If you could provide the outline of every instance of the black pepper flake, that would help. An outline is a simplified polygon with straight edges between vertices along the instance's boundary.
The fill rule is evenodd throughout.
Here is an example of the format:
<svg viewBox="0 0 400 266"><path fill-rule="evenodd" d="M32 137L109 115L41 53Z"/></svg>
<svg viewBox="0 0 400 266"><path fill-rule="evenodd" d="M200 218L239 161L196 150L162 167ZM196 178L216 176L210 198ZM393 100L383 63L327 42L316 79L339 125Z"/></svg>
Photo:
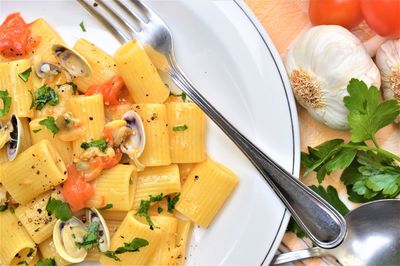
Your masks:
<svg viewBox="0 0 400 266"><path fill-rule="evenodd" d="M35 166L33 165L30 167L33 169L35 169Z"/></svg>
<svg viewBox="0 0 400 266"><path fill-rule="evenodd" d="M38 210L37 208L37 212L40 214L42 211L40 208Z"/></svg>
<svg viewBox="0 0 400 266"><path fill-rule="evenodd" d="M64 175L68 174L67 173L67 171L64 171Z"/></svg>
<svg viewBox="0 0 400 266"><path fill-rule="evenodd" d="M39 169L36 173L38 176L40 173Z"/></svg>
<svg viewBox="0 0 400 266"><path fill-rule="evenodd" d="M35 154L32 154L33 157L35 157Z"/></svg>
<svg viewBox="0 0 400 266"><path fill-rule="evenodd" d="M195 181L199 179L199 176L196 175L194 178Z"/></svg>
<svg viewBox="0 0 400 266"><path fill-rule="evenodd" d="M148 95L150 94L146 94L146 97L150 96Z"/></svg>
<svg viewBox="0 0 400 266"><path fill-rule="evenodd" d="M37 232L41 229L39 228L37 228L33 231L36 232Z"/></svg>
<svg viewBox="0 0 400 266"><path fill-rule="evenodd" d="M22 225L21 221L18 221L18 225L21 226L22 226Z"/></svg>
<svg viewBox="0 0 400 266"><path fill-rule="evenodd" d="M121 238L124 239L124 236L120 235Z"/></svg>
<svg viewBox="0 0 400 266"><path fill-rule="evenodd" d="M89 116L89 120L91 120L92 122L93 118L92 116L91 116Z"/></svg>
<svg viewBox="0 0 400 266"><path fill-rule="evenodd" d="M95 1L93 4L94 7L97 7L98 5Z"/></svg>

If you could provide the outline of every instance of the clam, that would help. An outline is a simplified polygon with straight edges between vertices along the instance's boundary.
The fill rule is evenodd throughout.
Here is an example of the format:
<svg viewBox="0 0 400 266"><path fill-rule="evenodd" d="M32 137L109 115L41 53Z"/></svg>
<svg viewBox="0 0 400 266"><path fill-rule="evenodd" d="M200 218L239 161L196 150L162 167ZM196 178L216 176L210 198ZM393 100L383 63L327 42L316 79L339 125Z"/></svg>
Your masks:
<svg viewBox="0 0 400 266"><path fill-rule="evenodd" d="M53 53L56 57L61 66L73 77L86 76L90 75L92 71L91 67L87 60L76 51L62 44L53 44L52 49Z"/></svg>
<svg viewBox="0 0 400 266"><path fill-rule="evenodd" d="M82 243L87 231L85 224L76 217L72 217L72 218L66 221L58 220L55 224L53 231L53 242L56 250L59 255L65 260L71 263L78 263L83 261L87 255L87 250L76 243Z"/></svg>
<svg viewBox="0 0 400 266"><path fill-rule="evenodd" d="M140 117L136 112L132 111L127 111L121 118L126 121L126 127L130 129L131 132L120 146L122 152L128 155L132 160L136 160L143 152L145 145L145 133L143 123Z"/></svg>
<svg viewBox="0 0 400 266"><path fill-rule="evenodd" d="M110 234L106 223L104 219L98 210L94 208L90 208L92 209L87 209L86 216L89 223L97 222L99 223L99 227L98 236L99 236L98 241L98 247L101 252L105 252L110 249Z"/></svg>
<svg viewBox="0 0 400 266"><path fill-rule="evenodd" d="M47 62L36 62L34 65L35 72L38 77L42 79L48 79L53 76L55 76L63 72L61 67L58 65L53 63Z"/></svg>
<svg viewBox="0 0 400 266"><path fill-rule="evenodd" d="M21 144L23 136L23 127L20 120L19 119L15 114L12 114L10 120L3 127L0 123L0 149L6 146L7 150L8 159L11 161L15 159L16 155L17 156L21 149Z"/></svg>

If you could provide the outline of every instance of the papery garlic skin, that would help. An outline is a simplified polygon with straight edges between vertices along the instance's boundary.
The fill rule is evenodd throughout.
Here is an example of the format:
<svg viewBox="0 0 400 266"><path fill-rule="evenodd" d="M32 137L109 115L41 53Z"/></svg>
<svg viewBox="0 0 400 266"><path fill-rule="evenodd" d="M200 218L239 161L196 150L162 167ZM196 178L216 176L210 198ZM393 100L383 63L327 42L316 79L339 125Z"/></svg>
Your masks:
<svg viewBox="0 0 400 266"><path fill-rule="evenodd" d="M345 130L349 129L347 119L348 111L343 102L343 98L348 95L347 88L349 81L353 78L363 80L368 86L373 85L380 88L380 74L378 69L366 51L361 41L346 29L340 26L332 25L322 25L313 27L305 32L288 50L285 59L285 66L288 73L294 94L297 100L315 119L332 128L341 130Z"/></svg>
<svg viewBox="0 0 400 266"><path fill-rule="evenodd" d="M385 99L397 99L400 105L400 39L394 40L388 40L383 44L379 48L376 55L376 63L380 71L381 75L381 86L383 93ZM400 123L400 115L396 118L395 122Z"/></svg>

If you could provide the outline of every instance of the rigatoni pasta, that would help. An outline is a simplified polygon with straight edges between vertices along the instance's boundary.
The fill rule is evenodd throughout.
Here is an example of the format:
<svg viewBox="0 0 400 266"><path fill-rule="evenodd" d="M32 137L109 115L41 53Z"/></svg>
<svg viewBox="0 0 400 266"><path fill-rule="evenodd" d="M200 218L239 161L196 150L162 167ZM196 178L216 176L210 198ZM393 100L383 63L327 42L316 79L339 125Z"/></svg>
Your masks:
<svg viewBox="0 0 400 266"><path fill-rule="evenodd" d="M205 116L198 106L193 103L183 102L172 102L167 104L169 136L171 159L172 163L194 163L204 161L206 157L205 146Z"/></svg>
<svg viewBox="0 0 400 266"><path fill-rule="evenodd" d="M13 31L16 36L23 33L27 43L22 42L17 55L8 47L7 53L0 49L0 176L0 265L41 265L45 263L62 266L87 261L99 261L105 265L184 265L187 248L194 222L203 227L208 227L238 182L237 176L224 166L207 158L205 144L206 124L205 115L184 93L176 94L177 89L167 77L166 73L160 75L154 65L167 64L166 59L149 47L144 47L136 40L128 41L117 50L113 57L88 40L78 39L72 49L66 46L59 34L42 18L29 24L25 23L19 13L13 13L6 20L16 20L19 28ZM79 25L84 29L84 21Z"/></svg>
<svg viewBox="0 0 400 266"><path fill-rule="evenodd" d="M120 73L133 99L137 103L163 103L169 95L169 91L160 77L156 69L150 60L150 59L139 42L133 40L127 42L115 52L114 58Z"/></svg>
<svg viewBox="0 0 400 266"><path fill-rule="evenodd" d="M37 196L55 187L61 183L64 182L67 177L66 167L60 156L57 152L47 140L42 140L22 153L13 161L8 162L0 166L0 180L7 190L16 201L21 204L25 204L27 203Z"/></svg>

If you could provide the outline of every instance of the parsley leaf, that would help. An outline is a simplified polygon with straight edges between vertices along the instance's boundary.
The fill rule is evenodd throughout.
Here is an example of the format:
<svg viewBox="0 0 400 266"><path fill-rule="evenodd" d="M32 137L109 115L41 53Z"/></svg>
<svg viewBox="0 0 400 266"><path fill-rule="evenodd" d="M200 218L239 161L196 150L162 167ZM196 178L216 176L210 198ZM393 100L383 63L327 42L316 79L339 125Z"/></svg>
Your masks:
<svg viewBox="0 0 400 266"><path fill-rule="evenodd" d="M0 117L4 117L10 111L11 105L11 98L7 90L3 90L5 91L0 91L0 101L1 99L3 103L3 107L4 108L0 109Z"/></svg>
<svg viewBox="0 0 400 266"><path fill-rule="evenodd" d="M20 261L16 264L18 265L20 265L25 264L23 265L28 265L28 264L24 259L23 261Z"/></svg>
<svg viewBox="0 0 400 266"><path fill-rule="evenodd" d="M176 196L171 199L171 197L169 196L167 197L168 211L168 212L173 213L173 211L175 208L176 203L178 202L180 197L180 193L179 192Z"/></svg>
<svg viewBox="0 0 400 266"><path fill-rule="evenodd" d="M2 212L8 209L8 205L6 204L2 205L0 205L0 212Z"/></svg>
<svg viewBox="0 0 400 266"><path fill-rule="evenodd" d="M86 32L86 29L83 21L82 20L80 24L79 24L82 31L85 32Z"/></svg>
<svg viewBox="0 0 400 266"><path fill-rule="evenodd" d="M60 200L50 197L46 206L46 209L49 214L54 214L56 218L61 219L59 220L65 221L69 220L72 216L72 212L69 206L69 204Z"/></svg>
<svg viewBox="0 0 400 266"><path fill-rule="evenodd" d="M103 152L105 152L108 147L108 144L106 140L102 139L97 139L99 140L93 140L89 142L84 142L79 146L83 149L86 150L92 147L96 147L100 149Z"/></svg>
<svg viewBox="0 0 400 266"><path fill-rule="evenodd" d="M310 188L324 199L330 204L340 213L345 216L349 211L349 210L345 204L341 201L339 197L336 189L332 186L328 186L327 189L326 189L320 185L318 187L313 185L314 186L310 186ZM299 238L306 236L305 232L302 229L296 222L293 218L291 218L288 225L287 230L288 231L294 232Z"/></svg>
<svg viewBox="0 0 400 266"><path fill-rule="evenodd" d="M171 129L174 131L184 131L188 129L188 126L185 124L177 126L176 126Z"/></svg>
<svg viewBox="0 0 400 266"><path fill-rule="evenodd" d="M380 92L376 87L372 86L369 89L364 82L353 78L348 85L347 89L349 94L349 96L344 97L344 101L345 105L349 111L348 120L351 131L351 141L356 142L361 142L367 140L375 140L375 133L380 129L393 122L396 117L400 114L400 106L396 100L387 100L381 103L380 100Z"/></svg>
<svg viewBox="0 0 400 266"><path fill-rule="evenodd" d="M162 207L158 207L157 210L158 214L162 213L163 212L163 208Z"/></svg>
<svg viewBox="0 0 400 266"><path fill-rule="evenodd" d="M23 80L25 82L27 82L29 78L31 71L32 73L32 68L30 67L23 72L18 74L18 75L22 81Z"/></svg>
<svg viewBox="0 0 400 266"><path fill-rule="evenodd" d="M120 260L116 254L122 254L128 252L137 252L141 251L139 249L144 247L148 245L150 243L146 240L141 238L135 238L129 243L124 243L124 246L122 247L117 248L115 251L109 251L103 252L104 255L113 259L117 261L121 261Z"/></svg>
<svg viewBox="0 0 400 266"><path fill-rule="evenodd" d="M54 117L50 116L47 117L47 118L40 121L39 120L39 124L47 127L53 134L54 136L57 132L58 134L59 129L56 124ZM35 133L39 131L34 131Z"/></svg>
<svg viewBox="0 0 400 266"><path fill-rule="evenodd" d="M107 204L103 207L97 209L100 211L101 211L113 208L113 204L109 203L110 204Z"/></svg>
<svg viewBox="0 0 400 266"><path fill-rule="evenodd" d="M31 109L36 106L36 110L41 110L48 103L52 106L56 106L59 102L57 92L46 84L36 90L34 94L34 99L32 102Z"/></svg>
<svg viewBox="0 0 400 266"><path fill-rule="evenodd" d="M32 249L31 247L27 255L27 257L31 257L33 255L34 251L33 247Z"/></svg>
<svg viewBox="0 0 400 266"><path fill-rule="evenodd" d="M36 266L57 266L56 262L55 262L54 258L46 258L44 259L43 259L39 261L34 265Z"/></svg>
<svg viewBox="0 0 400 266"><path fill-rule="evenodd" d="M43 129L36 129L32 131L34 132L32 133L37 133L41 131Z"/></svg>
<svg viewBox="0 0 400 266"><path fill-rule="evenodd" d="M136 213L135 215L142 217L144 217L150 226L150 228L153 228L154 224L151 219L148 213L151 203L161 201L163 197L163 193L160 194L153 197L152 195L149 196L149 200L141 200L139 209Z"/></svg>
<svg viewBox="0 0 400 266"><path fill-rule="evenodd" d="M80 246L87 250L88 250L97 245L98 243L99 233L100 223L96 221L90 223L88 227L87 233L83 238L83 242L81 243L76 243Z"/></svg>
<svg viewBox="0 0 400 266"><path fill-rule="evenodd" d="M186 102L187 100L187 94L184 92L183 92L180 94L175 94L170 91L170 96L181 97L183 102ZM165 85L167 85L166 83Z"/></svg>

